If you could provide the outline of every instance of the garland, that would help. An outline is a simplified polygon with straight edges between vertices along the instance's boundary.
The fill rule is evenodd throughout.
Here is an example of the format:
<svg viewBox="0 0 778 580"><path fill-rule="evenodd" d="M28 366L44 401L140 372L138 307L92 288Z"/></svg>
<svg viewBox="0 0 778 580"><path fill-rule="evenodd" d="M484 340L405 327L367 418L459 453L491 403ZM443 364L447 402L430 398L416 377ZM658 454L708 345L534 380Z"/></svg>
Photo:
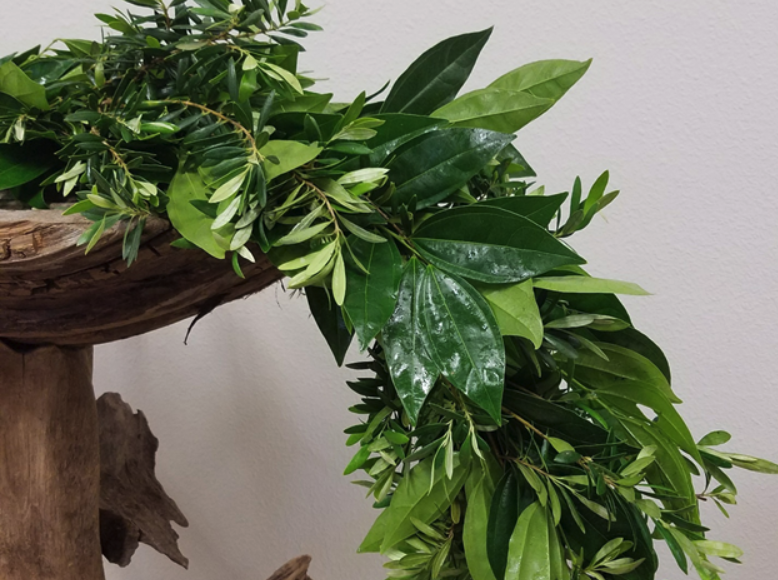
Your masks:
<svg viewBox="0 0 778 580"><path fill-rule="evenodd" d="M734 562L743 554L736 546L708 539L700 517L700 502L714 503L723 513L735 500L736 488L725 471L733 467L777 474L775 463L719 450L731 437L721 430L695 441L677 410L668 364L659 347L634 327L617 294L646 294L635 284L592 278L564 239L590 225L593 217L616 198L607 171L587 190L577 178L570 193L547 195L532 183L536 174L512 143L515 132L550 109L585 73L590 62L541 61L518 68L484 88L457 97L492 31L488 30L447 39L421 56L390 89L341 105L312 90L313 80L296 72L301 40L320 28L306 19L315 13L300 2L248 0L232 4L227 0L125 0L149 11L97 15L108 28L103 42L72 40L0 59L0 187L35 209L63 202L93 222L80 241L88 252L108 228L123 224L125 261L135 261L147 217L165 216L182 237L175 245L230 259L237 273L260 250L290 277L289 288L304 288L313 315L340 365L354 336L371 360L349 366L366 376L348 384L363 400L351 410L364 418L345 432L356 452L345 473L365 472L364 484L381 513L359 550L386 554L388 578L485 580L654 579L658 564L653 543L664 540L682 571L696 570L703 580L716 580L722 571L711 556Z"/></svg>

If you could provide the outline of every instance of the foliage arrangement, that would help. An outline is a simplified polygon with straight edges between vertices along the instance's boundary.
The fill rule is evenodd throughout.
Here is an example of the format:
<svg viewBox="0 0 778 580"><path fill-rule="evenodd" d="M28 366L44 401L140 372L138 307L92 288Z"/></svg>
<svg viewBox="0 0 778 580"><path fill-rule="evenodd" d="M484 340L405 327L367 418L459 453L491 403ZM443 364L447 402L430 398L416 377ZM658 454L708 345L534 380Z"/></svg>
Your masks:
<svg viewBox="0 0 778 580"><path fill-rule="evenodd" d="M136 8L97 16L109 27L103 42L72 40L0 59L0 187L36 209L63 202L94 223L81 240L89 251L105 231L117 224L125 230L124 254L129 265L135 260L148 217L167 217L182 237L175 245L230 260L240 275L242 262L263 251L289 278L289 288L304 288L313 316L341 365L354 335L371 360L349 366L367 375L349 385L363 400L351 409L364 418L345 432L356 452L345 473L365 472L364 485L381 513L359 550L386 554L388 578L486 580L653 580L658 564L653 544L664 540L682 571L696 570L703 580L717 579L722 570L710 557L737 562L742 552L733 545L709 539L700 515L700 503L713 503L724 512L736 499L736 488L726 471L735 467L776 474L778 465L719 449L731 436L716 430L696 442L677 410L668 363L658 346L634 327L617 294L646 294L634 284L590 277L582 267L585 261L565 242L617 197L606 172L588 189L576 178L570 192L546 196L529 164L512 144L516 132L551 108L587 72L590 62L541 61L515 69L483 89L458 96L491 32L487 30L445 40L421 56L391 87L342 105L313 90L313 80L297 72L301 39L320 28L307 20L314 13L299 1L126 0Z"/></svg>

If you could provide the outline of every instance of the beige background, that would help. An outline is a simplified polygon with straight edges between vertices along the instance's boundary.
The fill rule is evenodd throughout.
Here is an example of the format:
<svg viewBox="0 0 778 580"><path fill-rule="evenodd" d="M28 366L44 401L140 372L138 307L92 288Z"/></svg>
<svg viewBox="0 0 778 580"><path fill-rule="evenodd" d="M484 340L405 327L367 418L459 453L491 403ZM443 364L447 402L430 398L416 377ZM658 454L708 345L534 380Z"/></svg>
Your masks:
<svg viewBox="0 0 778 580"><path fill-rule="evenodd" d="M420 52L446 36L498 25L470 87L477 88L521 63L544 58L596 58L589 76L551 113L522 132L517 143L553 192L567 189L579 172L588 183L608 167L624 196L574 242L597 274L640 282L656 296L627 300L638 326L662 344L673 365L676 389L686 401L685 414L698 436L714 428L729 428L735 439L730 448L778 459L776 357L778 221L778 63L777 6L773 0L705 0L622 2L591 0L396 1L336 0L317 19L328 29L310 40L302 67L330 80L322 85L344 101L396 77ZM275 288L256 298L220 309L199 324L188 347L183 347L184 325L98 350L97 389L120 391L129 402L145 411L161 442L159 476L191 520L191 528L183 531L182 548L192 561L188 574L145 547L128 570L110 569L110 580L262 580L289 557L308 551L315 557L311 575L318 580L381 580L380 560L353 553L375 515L361 492L339 475L349 456L341 432L353 418L345 408L356 400L342 382L349 375L336 369L301 300ZM744 566L730 566L729 580L774 578L773 558L778 544L778 478L737 473L742 499L727 527L713 506L708 511L715 538L735 542L747 550ZM3 0L0 54L58 37L99 37L99 31L89 14L118 5L120 0ZM657 579L676 580L684 576L669 562Z"/></svg>

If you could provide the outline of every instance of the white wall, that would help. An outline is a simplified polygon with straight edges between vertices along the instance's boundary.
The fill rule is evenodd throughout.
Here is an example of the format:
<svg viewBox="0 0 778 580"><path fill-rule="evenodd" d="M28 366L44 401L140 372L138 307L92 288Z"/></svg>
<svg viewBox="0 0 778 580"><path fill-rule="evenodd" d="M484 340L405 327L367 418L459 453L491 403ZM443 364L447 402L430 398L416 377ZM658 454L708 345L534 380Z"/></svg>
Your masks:
<svg viewBox="0 0 778 580"><path fill-rule="evenodd" d="M655 293L654 297L627 300L637 324L663 345L673 364L676 389L687 402L683 409L696 434L727 427L734 435L733 449L778 459L778 435L775 360L778 311L773 285L777 283L778 155L778 37L775 30L778 6L773 0L658 0L639 2L544 0L474 2L463 0L395 0L391 2L339 0L328 5L318 19L328 30L312 39L303 66L331 79L323 85L345 101L398 75L422 50L448 35L498 25L471 84L475 89L525 61L554 57L596 59L587 79L547 116L522 132L518 144L553 192L567 189L578 172L589 182L608 167L624 196L574 244L590 259L592 273L636 281ZM345 409L353 400L303 304L275 288L260 296L221 309L199 324L188 347L182 346L185 324L98 350L96 388L121 392L128 402L144 410L161 441L158 474L192 522L182 534L182 547L192 560L188 574L145 547L128 570L110 570L110 580L153 578L201 580L252 580L265 578L285 560L305 551L315 556L311 575L316 579L362 580L383 578L378 559L353 553L374 515L361 492L339 475L349 457L340 431L353 419ZM747 550L744 566L730 567L729 580L772 579L772 558L778 545L778 478L737 473L742 499L727 527L715 508L707 509L716 538L737 543ZM119 4L119 0L3 0L1 54L58 36L97 36L90 14ZM667 562L658 578L680 579L683 575Z"/></svg>

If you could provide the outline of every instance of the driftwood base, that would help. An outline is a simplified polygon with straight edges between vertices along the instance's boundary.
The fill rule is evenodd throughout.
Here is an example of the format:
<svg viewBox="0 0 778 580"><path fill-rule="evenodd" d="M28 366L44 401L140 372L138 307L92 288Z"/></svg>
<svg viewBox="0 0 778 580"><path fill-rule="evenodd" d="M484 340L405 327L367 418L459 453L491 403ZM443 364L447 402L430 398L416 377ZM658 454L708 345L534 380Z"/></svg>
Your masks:
<svg viewBox="0 0 778 580"><path fill-rule="evenodd" d="M102 553L112 562L127 566L139 542L146 543L185 567L187 561L177 547L177 535L170 525L171 520L186 527L186 518L164 491L154 474L157 443L142 413L136 413L115 394L105 394L96 404L92 383L92 347L15 347L0 341L0 580L104 580ZM311 580L307 575L310 557L303 555L280 568L269 580Z"/></svg>
<svg viewBox="0 0 778 580"><path fill-rule="evenodd" d="M32 349L14 349L0 341L0 579L5 580L104 580L99 533L99 491L100 471L97 414L92 384L92 348L45 347Z"/></svg>

